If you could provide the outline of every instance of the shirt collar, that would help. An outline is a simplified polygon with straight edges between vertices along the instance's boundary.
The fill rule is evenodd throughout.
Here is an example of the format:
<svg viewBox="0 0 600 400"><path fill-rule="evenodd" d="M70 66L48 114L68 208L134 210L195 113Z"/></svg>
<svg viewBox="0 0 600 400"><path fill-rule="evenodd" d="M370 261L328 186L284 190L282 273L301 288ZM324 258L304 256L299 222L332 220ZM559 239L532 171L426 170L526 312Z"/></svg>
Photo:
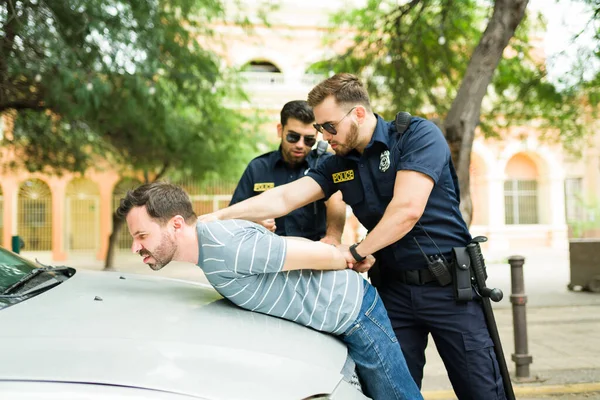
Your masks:
<svg viewBox="0 0 600 400"><path fill-rule="evenodd" d="M383 143L389 150L389 123L385 121L382 117L375 113L377 119L377 123L371 139L369 143L366 147L365 150L373 146L375 142Z"/></svg>

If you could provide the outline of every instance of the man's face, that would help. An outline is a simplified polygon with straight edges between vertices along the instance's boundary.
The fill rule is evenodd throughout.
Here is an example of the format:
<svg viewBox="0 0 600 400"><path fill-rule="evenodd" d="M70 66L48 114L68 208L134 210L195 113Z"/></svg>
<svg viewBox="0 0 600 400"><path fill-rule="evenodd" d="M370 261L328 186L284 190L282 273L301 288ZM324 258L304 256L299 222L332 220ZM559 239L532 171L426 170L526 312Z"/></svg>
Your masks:
<svg viewBox="0 0 600 400"><path fill-rule="evenodd" d="M315 116L316 122L321 125L328 123L336 129L336 135L332 134L323 128L323 139L329 142L336 155L344 156L357 147L358 143L359 128L357 122L353 119L354 110L347 107L342 107L336 103L333 96L329 96L320 104L313 108Z"/></svg>
<svg viewBox="0 0 600 400"><path fill-rule="evenodd" d="M143 262L155 271L159 270L172 261L177 248L172 232L169 231L169 224L162 226L150 217L147 212L146 207L134 207L128 214L126 219L130 233L133 237L132 252L140 254L143 258Z"/></svg>
<svg viewBox="0 0 600 400"><path fill-rule="evenodd" d="M297 165L303 162L309 153L316 140L317 133L311 122L311 123L306 124L294 118L289 118L285 126L278 125L278 133L281 138L281 149L283 158L285 162L291 165Z"/></svg>

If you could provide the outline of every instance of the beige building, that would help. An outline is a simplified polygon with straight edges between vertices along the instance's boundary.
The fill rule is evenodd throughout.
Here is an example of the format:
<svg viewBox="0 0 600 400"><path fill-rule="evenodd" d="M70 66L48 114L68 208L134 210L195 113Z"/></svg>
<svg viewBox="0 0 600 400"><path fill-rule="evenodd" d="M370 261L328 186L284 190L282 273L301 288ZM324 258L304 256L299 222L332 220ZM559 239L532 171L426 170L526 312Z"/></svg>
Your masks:
<svg viewBox="0 0 600 400"><path fill-rule="evenodd" d="M586 225L582 221L595 215L589 207L582 205L581 198L593 203L600 190L598 143L592 139L580 159L565 154L560 145L540 142L533 127L513 127L510 132L505 132L501 140L485 140L478 136L473 147L471 188L474 204L473 235L483 234L489 237L488 248L505 249L526 246L567 247L568 241L567 215L574 222L575 233L582 234L584 227L589 233L593 223ZM114 172L106 169L87 173L82 177L68 175L57 177L34 174L7 172L0 176L0 244L10 249L13 235L23 236L28 251L51 251L54 260L65 260L74 252L89 252L101 260L105 256L112 223L111 215L120 196L137 181L119 176ZM339 2L307 0L300 5L289 0L283 0L279 9L269 15L270 27L257 23L251 33L226 22L215 26L215 30L222 40L208 43L222 54L229 64L244 69L245 86L252 99L242 107L261 110L273 120L270 135L274 146L277 139L275 127L281 106L289 100L306 98L308 92L322 77L307 73L311 65L335 53L336 49L324 46L323 42L326 32L327 16ZM202 213L227 205L232 188L223 188L213 195L190 183L187 188L195 202L197 212ZM345 242L352 243L365 233L350 217L345 234ZM129 248L129 237L123 231L118 246L125 251ZM10 118L4 117L4 132L10 127ZM252 7L253 2L245 1Z"/></svg>

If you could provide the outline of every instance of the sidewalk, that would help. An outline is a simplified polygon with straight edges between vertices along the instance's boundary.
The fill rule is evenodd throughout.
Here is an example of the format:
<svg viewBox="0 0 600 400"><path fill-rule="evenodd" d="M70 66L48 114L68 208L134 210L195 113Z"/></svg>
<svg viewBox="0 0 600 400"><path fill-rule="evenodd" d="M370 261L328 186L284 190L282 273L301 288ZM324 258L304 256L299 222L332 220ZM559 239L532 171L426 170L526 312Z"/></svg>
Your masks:
<svg viewBox="0 0 600 400"><path fill-rule="evenodd" d="M511 284L510 269L505 260L508 256L518 254L526 257L524 268L525 292L528 297L527 310L527 328L529 352L533 357L533 362L530 366L530 376L534 382L526 383L513 382L516 398L525 400L544 398L577 400L582 399L600 399L600 294L568 291L569 273L568 250L543 248L486 255L489 287L499 287L504 293L504 300L494 304L495 314L508 367L514 378L515 366L511 359L514 349L512 306L510 302ZM120 252L115 259L115 268L121 272L149 274L172 278L206 282L200 269L192 265L174 262L160 271L152 271L142 263L140 257ZM430 340L426 353L427 361L424 372L423 391L426 400L455 399L443 364L437 353L434 342ZM89 255L73 255L63 264L87 269L102 270L104 264ZM51 256L42 254L28 254L24 251L23 256L31 258L37 256L41 262L49 262Z"/></svg>
<svg viewBox="0 0 600 400"><path fill-rule="evenodd" d="M488 276L487 286L501 288L505 298L499 303L493 303L495 316L506 360L511 376L515 377L515 365L510 356L515 352L513 326L512 306L510 302L511 284L510 267L505 260L509 255L522 255L526 257L524 267L525 291L528 300L526 308L528 345L529 354L534 358L530 368L531 383L519 382L513 379L513 387L517 398L525 400L541 398L564 399L600 399L600 294L581 292L572 292L567 289L570 275L568 250L544 248L486 255ZM426 354L427 360L423 385L425 400L455 399L443 364L431 339Z"/></svg>
<svg viewBox="0 0 600 400"><path fill-rule="evenodd" d="M530 376L534 382L528 383L512 382L517 398L539 398L545 395L554 394L553 398L574 399L569 393L578 392L587 394L587 398L600 399L600 305L587 305L585 306L572 306L529 308L527 314L527 327L529 352L533 357L533 362L530 366ZM442 362L437 353L432 340L426 352L427 362L423 384L424 395L427 400L440 399L455 399ZM495 315L505 355L511 376L515 375L515 364L511 360L514 349L512 318L512 310L505 308L495 310Z"/></svg>

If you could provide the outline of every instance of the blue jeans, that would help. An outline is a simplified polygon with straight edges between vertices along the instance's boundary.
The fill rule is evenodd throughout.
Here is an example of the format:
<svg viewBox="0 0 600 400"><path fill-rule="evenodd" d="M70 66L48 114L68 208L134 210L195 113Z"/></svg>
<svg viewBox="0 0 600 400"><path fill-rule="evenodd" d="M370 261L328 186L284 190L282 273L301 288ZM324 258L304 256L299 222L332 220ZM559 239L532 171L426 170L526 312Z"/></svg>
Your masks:
<svg viewBox="0 0 600 400"><path fill-rule="evenodd" d="M400 346L397 340L386 311L376 289L365 280L362 305L358 317L354 322L340 337L346 344L350 355L356 364L357 370L366 395L375 400L391 400L395 399L412 400L423 399L421 394L410 373Z"/></svg>

